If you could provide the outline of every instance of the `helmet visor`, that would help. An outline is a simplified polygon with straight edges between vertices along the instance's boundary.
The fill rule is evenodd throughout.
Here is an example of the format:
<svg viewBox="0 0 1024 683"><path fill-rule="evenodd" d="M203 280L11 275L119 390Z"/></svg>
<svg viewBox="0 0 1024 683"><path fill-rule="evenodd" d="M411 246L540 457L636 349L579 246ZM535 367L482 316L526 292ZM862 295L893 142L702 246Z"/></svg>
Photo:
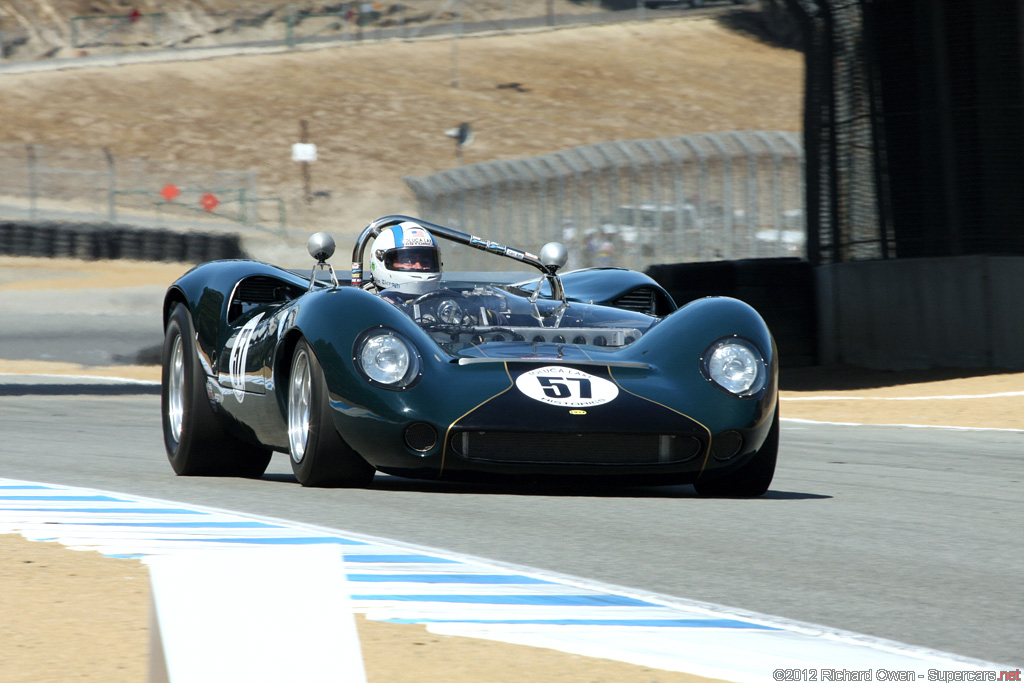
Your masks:
<svg viewBox="0 0 1024 683"><path fill-rule="evenodd" d="M389 250L384 256L384 264L387 269L395 271L412 272L438 272L438 265L437 250L433 247L422 246L418 247L405 247Z"/></svg>

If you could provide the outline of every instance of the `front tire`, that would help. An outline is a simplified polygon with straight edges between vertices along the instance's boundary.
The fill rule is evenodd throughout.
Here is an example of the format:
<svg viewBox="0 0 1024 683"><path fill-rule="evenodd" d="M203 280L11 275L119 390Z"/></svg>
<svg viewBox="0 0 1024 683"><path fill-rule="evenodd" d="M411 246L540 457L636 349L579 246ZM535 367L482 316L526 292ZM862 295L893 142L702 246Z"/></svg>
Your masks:
<svg viewBox="0 0 1024 683"><path fill-rule="evenodd" d="M218 421L206 393L206 374L200 364L191 315L186 307L180 303L174 305L167 322L162 357L161 406L165 447L169 461L176 474L185 476L202 475L261 477L269 464L273 452L243 442L227 434Z"/></svg>
<svg viewBox="0 0 1024 683"><path fill-rule="evenodd" d="M327 387L322 368L312 349L304 338L296 344L288 380L288 408L287 417L290 461L297 480L304 486L335 487L363 487L369 485L376 470L342 440L334 425Z"/></svg>
<svg viewBox="0 0 1024 683"><path fill-rule="evenodd" d="M699 480L693 484L698 494L703 497L724 497L745 498L762 496L767 491L773 478L777 460L779 441L779 408L776 407L771 428L764 442L748 463L741 468L722 477L708 481Z"/></svg>

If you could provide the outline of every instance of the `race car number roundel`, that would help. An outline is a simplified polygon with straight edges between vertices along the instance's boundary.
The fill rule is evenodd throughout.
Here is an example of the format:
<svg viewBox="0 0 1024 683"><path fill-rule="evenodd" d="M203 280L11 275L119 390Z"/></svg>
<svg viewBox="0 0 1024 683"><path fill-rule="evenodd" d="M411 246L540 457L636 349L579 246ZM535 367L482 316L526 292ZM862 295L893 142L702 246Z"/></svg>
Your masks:
<svg viewBox="0 0 1024 683"><path fill-rule="evenodd" d="M572 368L560 366L544 366L521 374L515 381L517 389L530 398L547 404L572 408L589 407L607 403L615 399L619 392L617 385L605 379Z"/></svg>

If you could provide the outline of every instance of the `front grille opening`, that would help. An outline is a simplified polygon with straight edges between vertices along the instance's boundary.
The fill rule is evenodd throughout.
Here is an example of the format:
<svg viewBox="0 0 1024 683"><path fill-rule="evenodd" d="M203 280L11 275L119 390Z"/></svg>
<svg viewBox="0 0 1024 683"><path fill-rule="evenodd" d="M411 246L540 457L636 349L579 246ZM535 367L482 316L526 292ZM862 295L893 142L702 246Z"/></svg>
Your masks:
<svg viewBox="0 0 1024 683"><path fill-rule="evenodd" d="M694 459L702 452L703 444L698 438L686 435L518 432L499 431L463 431L452 434L450 445L454 452L467 459L512 463L559 464L598 464L621 465L683 463Z"/></svg>
<svg viewBox="0 0 1024 683"><path fill-rule="evenodd" d="M742 435L735 431L729 431L716 435L712 440L712 454L714 458L721 461L728 460L736 456L740 451L743 445L743 439Z"/></svg>

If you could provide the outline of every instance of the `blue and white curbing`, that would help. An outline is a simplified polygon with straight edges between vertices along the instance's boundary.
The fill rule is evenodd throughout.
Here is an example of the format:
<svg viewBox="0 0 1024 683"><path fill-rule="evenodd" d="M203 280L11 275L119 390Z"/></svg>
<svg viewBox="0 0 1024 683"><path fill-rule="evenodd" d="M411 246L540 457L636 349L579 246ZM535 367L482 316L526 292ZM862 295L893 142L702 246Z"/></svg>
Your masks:
<svg viewBox="0 0 1024 683"><path fill-rule="evenodd" d="M96 550L107 556L137 558L156 567L164 556L189 556L201 560L214 550L243 549L335 548L345 561L338 564L338 585L348 585L351 608L372 620L422 624L435 633L516 643L742 683L779 680L779 671L807 669L842 671L912 672L915 680L929 680L929 671L1006 670L1006 666L846 632L723 607L641 592L357 534L221 510L88 489L0 479L0 533L18 533L33 541L55 541L75 550Z"/></svg>

